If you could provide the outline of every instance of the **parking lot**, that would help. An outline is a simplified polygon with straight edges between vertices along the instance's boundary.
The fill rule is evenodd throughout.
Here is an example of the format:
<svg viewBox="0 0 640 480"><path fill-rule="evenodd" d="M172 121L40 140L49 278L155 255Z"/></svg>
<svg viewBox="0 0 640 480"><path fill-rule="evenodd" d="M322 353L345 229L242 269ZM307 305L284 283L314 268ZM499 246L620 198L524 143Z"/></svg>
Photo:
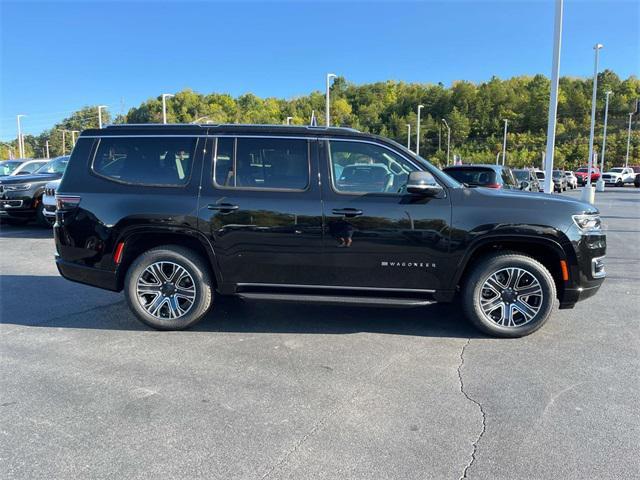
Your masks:
<svg viewBox="0 0 640 480"><path fill-rule="evenodd" d="M0 237L1 375L0 393L2 478L35 478L382 479L448 479L637 478L640 419L638 412L640 368L639 292L640 270L640 188L609 188L595 197L608 233L607 280L598 295L570 310L556 311L546 327L527 338L511 340L485 338L466 323L457 305L403 309L357 308L253 303L221 298L207 320L186 332L155 332L141 325L126 308L122 295L70 283L59 276L54 266L52 232L33 226L3 226ZM562 194L578 198L580 190Z"/></svg>

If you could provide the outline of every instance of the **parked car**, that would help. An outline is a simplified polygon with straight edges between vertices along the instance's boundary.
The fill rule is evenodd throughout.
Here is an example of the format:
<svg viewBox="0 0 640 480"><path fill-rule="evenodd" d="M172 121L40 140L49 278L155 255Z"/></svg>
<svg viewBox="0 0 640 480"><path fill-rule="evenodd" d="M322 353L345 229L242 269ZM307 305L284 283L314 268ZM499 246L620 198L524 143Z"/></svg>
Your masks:
<svg viewBox="0 0 640 480"><path fill-rule="evenodd" d="M511 170L519 184L521 190L536 192L540 192L540 185L537 177L534 172L530 169L519 169L515 170Z"/></svg>
<svg viewBox="0 0 640 480"><path fill-rule="evenodd" d="M55 193L59 185L61 180L59 179L47 183L44 188L44 192L42 197L43 213L44 217L50 225L53 225L55 221L55 216L56 206Z"/></svg>
<svg viewBox="0 0 640 480"><path fill-rule="evenodd" d="M636 175L632 167L616 167L602 174L602 178L606 185L624 186L624 184L633 184L635 179Z"/></svg>
<svg viewBox="0 0 640 480"><path fill-rule="evenodd" d="M69 160L69 156L62 156L49 161L34 173L30 175L23 175L0 178L0 218L9 223L25 223L31 220L35 220L43 226L49 226L49 222L45 217L43 212L42 197L45 185L50 181L61 178Z"/></svg>
<svg viewBox="0 0 640 480"><path fill-rule="evenodd" d="M587 183L588 171L588 167L579 167L574 173L577 178L580 185L584 185ZM592 183L597 181L600 177L600 172L599 167L592 167L591 180Z"/></svg>
<svg viewBox="0 0 640 480"><path fill-rule="evenodd" d="M499 189L520 189L520 185L514 176L510 168L505 166L477 164L478 165L459 165L446 167L442 170L456 180L469 186Z"/></svg>
<svg viewBox="0 0 640 480"><path fill-rule="evenodd" d="M542 170L535 170L534 172L538 180L539 184L539 191L543 193L544 189L546 179L546 175L544 171Z"/></svg>
<svg viewBox="0 0 640 480"><path fill-rule="evenodd" d="M31 174L48 162L46 159L19 159L17 160L9 160L0 162L0 177L7 176L11 176Z"/></svg>
<svg viewBox="0 0 640 480"><path fill-rule="evenodd" d="M568 187L568 183L565 176L564 171L558 170L552 170L552 179L554 183L554 191L561 192L566 191Z"/></svg>
<svg viewBox="0 0 640 480"><path fill-rule="evenodd" d="M531 334L548 320L557 297L561 309L596 294L605 277L606 238L595 206L566 198L534 195L508 189L468 188L394 141L350 129L283 126L205 125L119 125L82 132L56 194L57 208L54 229L57 268L66 279L124 293L130 308L141 321L160 330L185 329L200 321L215 304L217 295L236 295L245 299L387 306L413 306L458 300L470 321L483 331L496 336L515 337Z"/></svg>
<svg viewBox="0 0 640 480"><path fill-rule="evenodd" d="M630 168L634 169L633 170L635 175L633 184L636 188L640 188L640 166L631 166Z"/></svg>
<svg viewBox="0 0 640 480"><path fill-rule="evenodd" d="M578 186L578 180L574 173L571 171L564 171L568 186L572 189L576 189Z"/></svg>

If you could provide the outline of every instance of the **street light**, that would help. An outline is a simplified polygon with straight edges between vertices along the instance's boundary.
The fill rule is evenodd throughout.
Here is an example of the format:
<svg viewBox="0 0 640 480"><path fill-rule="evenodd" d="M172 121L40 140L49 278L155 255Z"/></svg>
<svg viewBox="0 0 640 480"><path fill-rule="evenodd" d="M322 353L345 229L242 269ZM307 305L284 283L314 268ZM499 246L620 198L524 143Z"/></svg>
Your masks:
<svg viewBox="0 0 640 480"><path fill-rule="evenodd" d="M554 155L555 139L557 119L558 93L560 65L562 30L563 6L563 0L555 0L554 43L552 61L551 84L550 96L548 112L548 121L545 163L545 177L544 190L545 193L553 193L552 173L554 161Z"/></svg>
<svg viewBox="0 0 640 480"><path fill-rule="evenodd" d="M445 125L447 129L447 167L449 164L450 148L450 144L451 130L446 120L443 117L442 121Z"/></svg>
<svg viewBox="0 0 640 480"><path fill-rule="evenodd" d="M338 75L329 72L326 76L326 95L325 118L325 123L326 127L330 127L330 82L332 78L336 78Z"/></svg>
<svg viewBox="0 0 640 480"><path fill-rule="evenodd" d="M411 151L410 147L411 129L411 124L406 124L407 128L407 149Z"/></svg>
<svg viewBox="0 0 640 480"><path fill-rule="evenodd" d="M496 165L499 165L499 159L502 153L503 152L498 152L496 156Z"/></svg>
<svg viewBox="0 0 640 480"><path fill-rule="evenodd" d="M97 107L98 109L98 115L99 125L99 129L102 129L102 109L107 108L107 106L101 105Z"/></svg>
<svg viewBox="0 0 640 480"><path fill-rule="evenodd" d="M17 129L18 139L17 137L18 142L19 154L20 158L24 158L25 153L24 150L24 141L22 131L20 118L27 116L23 114L19 114L18 116L17 114Z"/></svg>
<svg viewBox="0 0 640 480"><path fill-rule="evenodd" d="M417 108L417 116L416 137L416 155L419 155L420 143L420 136L421 114L421 109L425 107L421 103Z"/></svg>
<svg viewBox="0 0 640 480"><path fill-rule="evenodd" d="M506 150L507 132L508 120L504 119L504 127L503 142L502 159L502 163L503 167L505 165L506 157Z"/></svg>
<svg viewBox="0 0 640 480"><path fill-rule="evenodd" d="M76 139L75 134L78 133L79 133L79 131L73 130L71 130L72 138L72 148L74 148L76 143Z"/></svg>
<svg viewBox="0 0 640 480"><path fill-rule="evenodd" d="M608 91L604 93L606 94L605 107L604 121L603 132L603 138L601 160L601 174L604 173L605 169L604 167L607 129L609 98L613 91ZM596 191L604 191L605 183L601 175L596 183Z"/></svg>
<svg viewBox="0 0 640 480"><path fill-rule="evenodd" d="M593 204L591 176L593 164L593 149L595 124L596 106L598 72L599 50L603 48L603 44L597 44L593 47L595 51L594 70L593 82L592 105L590 129L588 167L588 181L585 183L582 194L582 200Z"/></svg>
<svg viewBox="0 0 640 480"><path fill-rule="evenodd" d="M164 93L166 94L162 94L162 106L163 120L163 124L167 124L166 109L166 99L169 98L176 96L172 94Z"/></svg>
<svg viewBox="0 0 640 480"><path fill-rule="evenodd" d="M292 116L288 116L286 119L286 125L291 125L291 121L293 118Z"/></svg>
<svg viewBox="0 0 640 480"><path fill-rule="evenodd" d="M46 152L46 158L49 159L50 157L49 140L46 140L45 144Z"/></svg>
<svg viewBox="0 0 640 480"><path fill-rule="evenodd" d="M631 133L632 119L633 113L632 111L629 115L628 133L627 144L625 162L625 168L627 168L628 167L630 148Z"/></svg>
<svg viewBox="0 0 640 480"><path fill-rule="evenodd" d="M62 155L64 156L66 153L66 131L68 130L62 129Z"/></svg>

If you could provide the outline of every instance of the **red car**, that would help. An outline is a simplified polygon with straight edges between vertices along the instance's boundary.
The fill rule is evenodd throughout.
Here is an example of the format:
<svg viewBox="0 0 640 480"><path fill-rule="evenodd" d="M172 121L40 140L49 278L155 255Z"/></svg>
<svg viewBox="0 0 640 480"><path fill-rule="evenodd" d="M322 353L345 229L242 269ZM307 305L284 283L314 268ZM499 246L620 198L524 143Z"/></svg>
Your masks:
<svg viewBox="0 0 640 480"><path fill-rule="evenodd" d="M584 166L586 167L581 167L574 172L579 184L583 185L587 183L588 171L588 167ZM592 167L591 181L593 182L597 181L600 177L600 169L596 166Z"/></svg>

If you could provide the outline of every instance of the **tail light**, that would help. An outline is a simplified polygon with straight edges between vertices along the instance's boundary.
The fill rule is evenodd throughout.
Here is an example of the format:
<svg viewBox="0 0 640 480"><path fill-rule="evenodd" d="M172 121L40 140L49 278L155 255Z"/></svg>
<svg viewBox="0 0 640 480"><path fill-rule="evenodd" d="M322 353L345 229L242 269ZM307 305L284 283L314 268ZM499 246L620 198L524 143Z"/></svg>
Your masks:
<svg viewBox="0 0 640 480"><path fill-rule="evenodd" d="M502 188L502 185L497 183L493 183L485 185L486 189L487 188L499 189Z"/></svg>
<svg viewBox="0 0 640 480"><path fill-rule="evenodd" d="M78 207L82 198L78 196L56 195L56 209L59 211L72 210Z"/></svg>

